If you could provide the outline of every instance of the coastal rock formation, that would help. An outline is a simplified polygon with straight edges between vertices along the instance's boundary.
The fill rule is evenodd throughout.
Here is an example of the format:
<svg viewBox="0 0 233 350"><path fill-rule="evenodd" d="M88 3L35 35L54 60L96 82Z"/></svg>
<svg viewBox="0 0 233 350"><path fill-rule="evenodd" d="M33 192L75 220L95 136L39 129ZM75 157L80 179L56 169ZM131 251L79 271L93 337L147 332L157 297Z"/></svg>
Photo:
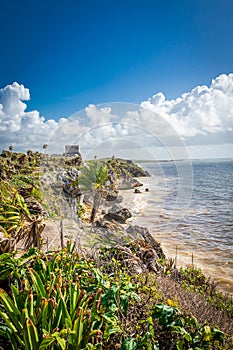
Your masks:
<svg viewBox="0 0 233 350"><path fill-rule="evenodd" d="M83 163L81 156L75 156L73 157L69 157L69 158L65 160L65 165L74 166L81 166Z"/></svg>
<svg viewBox="0 0 233 350"><path fill-rule="evenodd" d="M139 225L131 225L127 228L126 232L130 233L131 235L135 236L135 240L137 238L144 238L142 239L146 242L145 243L152 247L158 256L160 258L165 259L165 255L160 245L152 236L147 228L138 226Z"/></svg>
<svg viewBox="0 0 233 350"><path fill-rule="evenodd" d="M127 208L124 208L117 210L113 212L110 212L104 215L104 219L107 220L111 221L115 221L121 224L124 224L128 218L129 219L132 216L130 212Z"/></svg>
<svg viewBox="0 0 233 350"><path fill-rule="evenodd" d="M118 186L118 189L122 190L131 189L132 189L143 186L142 182L141 184L137 179L127 176L124 176L121 180Z"/></svg>
<svg viewBox="0 0 233 350"><path fill-rule="evenodd" d="M134 177L147 177L151 175L146 171L144 170L132 161L127 161L131 163L128 163L128 167L127 169L130 174Z"/></svg>
<svg viewBox="0 0 233 350"><path fill-rule="evenodd" d="M119 203L118 196L118 192L116 191L110 191L112 192L107 192L105 196L106 197L104 197L107 202L112 202L117 200ZM122 199L123 201L123 198Z"/></svg>

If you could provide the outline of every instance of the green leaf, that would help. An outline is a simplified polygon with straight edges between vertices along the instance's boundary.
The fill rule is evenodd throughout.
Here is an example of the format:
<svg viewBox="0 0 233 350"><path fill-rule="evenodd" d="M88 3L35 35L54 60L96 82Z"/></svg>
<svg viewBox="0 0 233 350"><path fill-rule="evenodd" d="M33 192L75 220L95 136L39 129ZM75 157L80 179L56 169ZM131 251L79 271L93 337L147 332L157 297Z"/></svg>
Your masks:
<svg viewBox="0 0 233 350"><path fill-rule="evenodd" d="M77 282L73 284L71 283L69 288L70 288L69 294L70 296L70 314L73 322L75 317L77 306L77 305L79 298L80 294L80 290Z"/></svg>
<svg viewBox="0 0 233 350"><path fill-rule="evenodd" d="M83 309L80 307L78 310L79 314L77 318L74 323L73 331L76 337L76 342L77 346L79 346L82 340L83 332Z"/></svg>
<svg viewBox="0 0 233 350"><path fill-rule="evenodd" d="M65 319L65 325L66 329L70 329L71 330L73 325L72 324L71 320L66 318Z"/></svg>
<svg viewBox="0 0 233 350"><path fill-rule="evenodd" d="M11 332L16 333L17 333L17 329L14 324L9 317L10 316L6 313L0 310L0 315L5 322L5 323L9 328Z"/></svg>
<svg viewBox="0 0 233 350"><path fill-rule="evenodd" d="M24 302L22 295L21 296L20 292L17 287L15 287L12 283L11 285L11 289L14 302L15 306L20 310L22 309Z"/></svg>
<svg viewBox="0 0 233 350"><path fill-rule="evenodd" d="M3 225L5 222L10 223L15 223L19 221L20 216L19 215L10 217L7 218L3 216L0 216L0 221Z"/></svg>
<svg viewBox="0 0 233 350"><path fill-rule="evenodd" d="M49 321L47 315L48 317L48 300L45 298L44 297L42 301L41 314L41 323L42 329L43 329L47 330L48 324L49 326Z"/></svg>
<svg viewBox="0 0 233 350"><path fill-rule="evenodd" d="M163 326L165 328L173 326L177 315L179 314L179 310L170 306L163 304L156 304L154 307L153 311L152 316L153 319L158 318L159 320L159 324Z"/></svg>
<svg viewBox="0 0 233 350"><path fill-rule="evenodd" d="M12 257L12 254L10 253L2 253L4 254L0 254L0 261L3 260L7 260L7 259Z"/></svg>
<svg viewBox="0 0 233 350"><path fill-rule="evenodd" d="M29 332L32 345L33 345L32 349L35 350L37 349L39 340L38 332L36 327L30 318L28 318L26 322L26 327L28 327Z"/></svg>
<svg viewBox="0 0 233 350"><path fill-rule="evenodd" d="M183 350L184 348L183 349L184 345L184 339L180 339L176 342L176 346L177 350Z"/></svg>
<svg viewBox="0 0 233 350"><path fill-rule="evenodd" d="M55 311L53 324L52 328L54 329L55 328L59 328L60 322L61 322L62 314L62 303L61 299L60 299L57 306L56 305Z"/></svg>
<svg viewBox="0 0 233 350"><path fill-rule="evenodd" d="M8 335L6 335L10 332L11 333L12 331L10 327L4 323L1 322L0 325L0 337L8 338Z"/></svg>
<svg viewBox="0 0 233 350"><path fill-rule="evenodd" d="M211 330L210 326L205 325L205 327L204 325L202 332L203 330L203 341L209 342L211 339Z"/></svg>
<svg viewBox="0 0 233 350"><path fill-rule="evenodd" d="M9 268L1 269L0 274L0 280L4 280L8 278L10 275L12 271L12 268L11 267L7 267Z"/></svg>
<svg viewBox="0 0 233 350"><path fill-rule="evenodd" d="M129 338L125 340L122 344L120 350L136 350L137 346L137 341L133 338Z"/></svg>
<svg viewBox="0 0 233 350"><path fill-rule="evenodd" d="M71 323L72 325L72 321L70 315L68 311L67 306L62 296L61 299L61 304L62 314L63 324L65 324L65 320L66 318L70 325Z"/></svg>
<svg viewBox="0 0 233 350"><path fill-rule="evenodd" d="M66 348L66 343L65 339L62 338L58 336L57 335L56 339L62 350L65 350Z"/></svg>
<svg viewBox="0 0 233 350"><path fill-rule="evenodd" d="M47 297L47 294L45 288L39 275L36 271L31 268L29 270L33 283L34 286L37 294L42 298L43 297Z"/></svg>
<svg viewBox="0 0 233 350"><path fill-rule="evenodd" d="M5 290L4 290L0 288L0 299L2 300L3 304L4 307L6 311L7 311L9 315L11 314L17 316L19 316L21 313L17 307L15 305L10 297Z"/></svg>
<svg viewBox="0 0 233 350"><path fill-rule="evenodd" d="M192 338L190 334L188 333L187 333L183 335L184 339L188 341L188 342L192 342Z"/></svg>
<svg viewBox="0 0 233 350"><path fill-rule="evenodd" d="M39 343L38 333L36 328L32 321L27 316L25 325L24 327L23 336L25 344L25 350L37 350L38 348L38 341ZM26 310L25 311L26 313Z"/></svg>
<svg viewBox="0 0 233 350"><path fill-rule="evenodd" d="M44 338L40 344L39 348L38 349L38 350L42 350L46 349L44 350L48 349L48 347L54 343L56 339L53 337L48 337Z"/></svg>
<svg viewBox="0 0 233 350"><path fill-rule="evenodd" d="M104 331L104 337L103 335L104 339L106 339L108 341L111 335L116 333L121 332L121 330L120 326L117 326L117 324L114 328L112 325L108 325Z"/></svg>
<svg viewBox="0 0 233 350"><path fill-rule="evenodd" d="M216 340L223 341L225 336L225 333L214 327L213 326L211 330L212 332L213 338Z"/></svg>

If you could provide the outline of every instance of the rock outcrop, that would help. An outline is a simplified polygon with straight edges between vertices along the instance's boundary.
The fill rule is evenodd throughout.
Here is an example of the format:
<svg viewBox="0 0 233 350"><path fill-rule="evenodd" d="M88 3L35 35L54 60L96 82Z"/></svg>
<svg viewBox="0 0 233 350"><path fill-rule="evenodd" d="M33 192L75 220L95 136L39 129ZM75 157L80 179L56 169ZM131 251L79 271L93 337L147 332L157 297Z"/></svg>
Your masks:
<svg viewBox="0 0 233 350"><path fill-rule="evenodd" d="M117 210L113 212L112 211L104 215L104 219L110 221L115 221L121 224L125 224L126 220L130 218L132 216L130 212L127 208L123 208L118 210Z"/></svg>
<svg viewBox="0 0 233 350"><path fill-rule="evenodd" d="M165 255L160 245L152 236L147 228L138 226L139 225L133 225L135 226L130 225L127 229L126 232L130 233L131 235L135 236L135 239L140 238L144 238L142 239L146 242L145 243L152 247L158 256L160 258L165 259Z"/></svg>

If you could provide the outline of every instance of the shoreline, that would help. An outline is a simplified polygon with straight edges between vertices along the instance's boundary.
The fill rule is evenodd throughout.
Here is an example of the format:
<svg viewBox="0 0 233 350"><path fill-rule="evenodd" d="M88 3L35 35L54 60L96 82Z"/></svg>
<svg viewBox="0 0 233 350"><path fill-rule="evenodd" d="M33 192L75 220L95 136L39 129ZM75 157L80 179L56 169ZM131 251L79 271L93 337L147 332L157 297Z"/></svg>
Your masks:
<svg viewBox="0 0 233 350"><path fill-rule="evenodd" d="M132 213L132 217L127 222L133 225L139 225L147 228L155 240L159 242L167 258L171 258L177 260L177 268L194 266L194 267L202 270L204 274L217 284L217 289L222 292L233 296L233 281L231 277L229 277L226 270L227 264L223 265L216 259L214 266L210 265L209 262L216 254L215 250L211 253L201 250L197 243L191 245L186 242L180 242L179 238L174 238L175 234L174 232L172 238L170 238L172 232L168 230L161 232L157 226L159 219L166 220L166 217L163 218L163 200L161 192L158 187L159 180L153 175L148 178L144 177L136 178L142 185L140 189L140 193L134 193L134 189L122 190L118 191L124 198L122 204L126 206ZM157 201L157 207L150 208L150 201L153 196L158 196ZM145 192L145 188L149 188L149 192ZM154 221L151 216L156 216ZM149 211L149 217L146 212ZM169 220L167 225L169 226Z"/></svg>
<svg viewBox="0 0 233 350"><path fill-rule="evenodd" d="M210 277L211 281L216 282L218 290L233 296L233 278L226 272L230 270L230 265L226 265L219 263L218 258L215 258L216 252L215 250L209 252L204 249L201 249L197 242L195 242L195 238L191 241L187 239L180 239L179 234L179 227L177 231L172 230L174 224L168 214L164 209L165 198L167 194L161 184L161 179L157 176L154 175L146 177L136 177L136 180L140 182L143 186L137 187L140 193L135 193L135 188L125 189L120 189L118 195L123 197L123 201L119 204L124 208L128 208L132 215L123 226L126 229L128 225L136 225L147 228L154 239L159 242L167 258L175 259L177 268L194 266L196 268L201 269L206 276ZM79 242L85 242L87 238L86 234L82 232L76 223L65 223L66 237L72 237ZM48 235L57 237L49 240L49 247L53 246L58 247L60 240L59 223L49 224L45 229L44 236ZM106 211L110 209L110 203L107 205L103 205L102 209ZM100 213L97 218L103 218ZM89 227L86 220L85 226ZM101 237L98 242L101 243ZM192 235L191 231L188 235ZM182 221L179 223L182 225Z"/></svg>
<svg viewBox="0 0 233 350"><path fill-rule="evenodd" d="M47 346L47 341L44 337L44 324L50 325L51 316L55 318L47 335L55 341L54 335L68 335L61 339L63 347L69 347L71 330L80 325L89 325L91 346L98 342L98 348L115 348L116 343L123 349L125 345L139 348L143 345L152 345L151 340L164 350L175 346L174 335L178 345L183 340L193 345L192 339L183 337L194 326L201 348L203 343L202 337L207 335L214 347L220 336L226 340L226 349L232 348L231 334L233 329L233 309L232 298L219 292L202 271L191 269L178 270L177 265L181 262L170 258L172 249L177 246L174 240L177 231L171 232L172 220L181 218L172 204L172 198L157 173L149 178L147 172L130 161L110 160L98 165L92 162L84 168L73 167L73 165L52 166L52 159L48 158L44 177L39 179L45 184L46 197L41 190L34 194L32 185L22 186L21 182L15 183L14 173L2 177L2 224L4 230L12 230L15 226L8 225L10 210L3 211L3 205L9 204L9 199L17 199L15 207L20 214L23 207L31 216L20 216L21 220L28 218L23 227L23 232L18 231L13 245L10 235L2 238L1 281L1 299L10 318L14 316L11 305L16 304L19 322L22 322L22 311L24 316L24 325L19 325L20 333L25 331L36 339L37 332L41 337L41 344ZM176 335L176 326L168 317L169 333L164 333L160 321L165 311L178 318L186 328L181 328L182 333ZM34 187L38 181L38 167L32 167L33 153L20 169L22 173L29 170L25 176L25 183L32 178ZM9 329L4 326L2 333L10 342L15 332L15 327ZM9 153L7 162L18 168L18 156ZM102 318L109 322L115 333L112 338L105 334L109 326L102 323ZM82 175L85 180L90 180L90 186L81 188L79 181ZM187 256L190 250L183 243L182 248ZM28 338L17 333L17 341ZM98 339L93 340L93 330L98 332ZM34 238L30 242L22 240L22 232L25 238ZM41 312L40 323L37 323L37 315ZM95 329L96 321L103 329ZM155 316L155 309L160 312L160 317ZM6 317L6 327L12 326ZM0 347L7 344L0 340ZM198 214L195 223L200 223ZM7 183L11 175L12 184ZM70 320L75 316L74 325ZM35 154L38 163L40 157ZM47 204L49 211L44 210ZM88 340L85 334L83 340ZM169 216L170 209L173 215Z"/></svg>

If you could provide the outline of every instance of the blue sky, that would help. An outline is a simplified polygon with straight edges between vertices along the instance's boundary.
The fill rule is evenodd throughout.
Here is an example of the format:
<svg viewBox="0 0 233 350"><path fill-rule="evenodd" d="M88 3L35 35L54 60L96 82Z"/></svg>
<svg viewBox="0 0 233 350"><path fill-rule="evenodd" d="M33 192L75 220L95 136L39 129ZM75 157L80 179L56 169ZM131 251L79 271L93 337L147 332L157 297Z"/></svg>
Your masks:
<svg viewBox="0 0 233 350"><path fill-rule="evenodd" d="M86 108L86 126L90 128L103 121L102 113L108 121L115 119L108 110L96 109L95 105L112 102L135 103L152 110L154 114L151 126L146 116L142 113L140 122L135 114L131 116L133 122L156 130L156 115L170 124L189 148L191 157L233 156L233 37L233 0L195 0L159 1L153 0L84 1L76 0L58 1L13 0L2 2L0 16L1 38L0 71L0 148L6 147L10 142L17 148L22 149L39 147L50 138L53 130L60 126L64 119ZM108 130L110 139L114 134L127 132L120 127L118 131ZM88 132L78 125L77 133Z"/></svg>
<svg viewBox="0 0 233 350"><path fill-rule="evenodd" d="M64 1L38 1L28 0L20 1L13 0L2 2L0 15L1 39L0 71L1 87L16 81L30 89L31 100L28 104L29 109L37 109L47 118L56 118L69 115L91 103L100 103L114 101L139 103L161 90L169 99L177 97L183 92L188 91L198 85L209 84L212 79L222 73L230 73L233 69L233 2L229 0L205 0L155 1L150 0L87 1L72 0Z"/></svg>

